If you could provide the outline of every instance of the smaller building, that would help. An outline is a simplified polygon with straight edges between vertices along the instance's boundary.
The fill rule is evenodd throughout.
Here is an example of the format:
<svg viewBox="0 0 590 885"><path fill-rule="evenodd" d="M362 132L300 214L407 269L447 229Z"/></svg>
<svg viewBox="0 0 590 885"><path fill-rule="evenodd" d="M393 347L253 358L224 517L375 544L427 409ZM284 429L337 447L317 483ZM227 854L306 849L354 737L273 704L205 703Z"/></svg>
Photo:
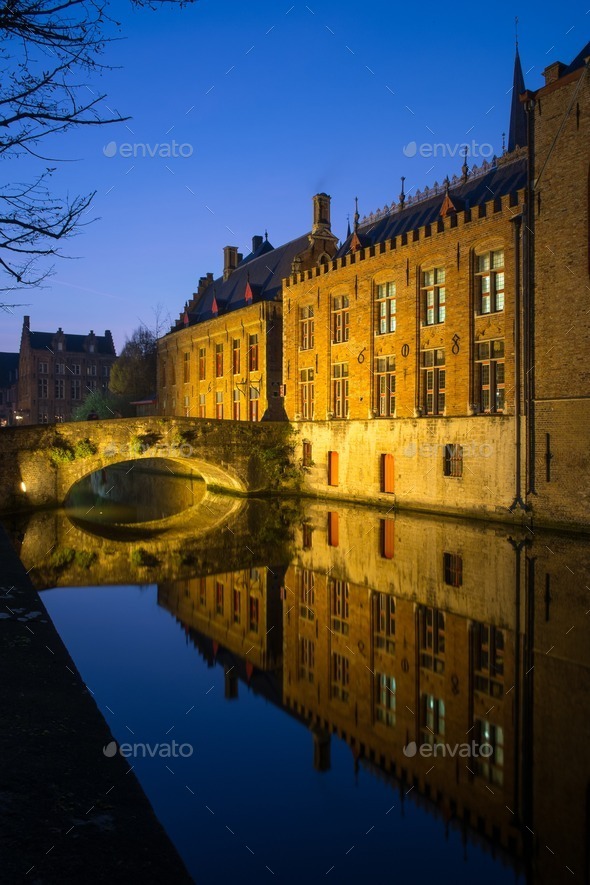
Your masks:
<svg viewBox="0 0 590 885"><path fill-rule="evenodd" d="M19 353L6 353L0 353L0 427L11 425L15 423L15 413L17 402L17 389L19 357Z"/></svg>
<svg viewBox="0 0 590 885"><path fill-rule="evenodd" d="M102 337L91 330L87 335L65 333L61 327L55 332L40 332L30 330L30 316L24 316L18 368L19 377L18 397L15 421L21 424L37 424L58 423L71 420L73 411L92 391L108 389L111 368L116 358L116 352L111 332L107 329Z"/></svg>

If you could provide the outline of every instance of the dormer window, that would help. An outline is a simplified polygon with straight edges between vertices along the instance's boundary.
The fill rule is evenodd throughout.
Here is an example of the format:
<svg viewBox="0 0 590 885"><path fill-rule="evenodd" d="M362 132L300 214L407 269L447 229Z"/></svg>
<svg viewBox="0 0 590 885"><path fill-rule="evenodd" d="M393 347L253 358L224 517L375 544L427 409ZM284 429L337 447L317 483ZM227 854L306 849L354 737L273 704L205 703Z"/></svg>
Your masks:
<svg viewBox="0 0 590 885"><path fill-rule="evenodd" d="M94 353L95 351L95 345L94 343L90 343L88 348L90 353Z"/></svg>

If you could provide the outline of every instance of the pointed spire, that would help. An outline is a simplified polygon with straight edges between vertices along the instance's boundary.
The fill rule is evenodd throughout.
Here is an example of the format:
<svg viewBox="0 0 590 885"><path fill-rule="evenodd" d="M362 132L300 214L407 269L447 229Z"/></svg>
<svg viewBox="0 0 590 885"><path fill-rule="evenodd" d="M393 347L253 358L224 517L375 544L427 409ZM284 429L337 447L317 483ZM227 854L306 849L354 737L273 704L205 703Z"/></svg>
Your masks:
<svg viewBox="0 0 590 885"><path fill-rule="evenodd" d="M403 209L405 201L405 193L404 188L405 180L405 176L401 176L401 192L399 196L399 209Z"/></svg>
<svg viewBox="0 0 590 885"><path fill-rule="evenodd" d="M468 147L469 146L465 145L463 150L464 154L464 161L462 167L462 177L465 182L468 178L469 172L469 167L467 163Z"/></svg>
<svg viewBox="0 0 590 885"><path fill-rule="evenodd" d="M359 223L360 215L359 217L358 206L358 197L355 197L355 205L354 224L354 228L355 232L357 231Z"/></svg>
<svg viewBox="0 0 590 885"><path fill-rule="evenodd" d="M347 218L347 237L348 239L351 235L350 220L350 216L348 213Z"/></svg>
<svg viewBox="0 0 590 885"><path fill-rule="evenodd" d="M526 115L524 106L520 101L519 96L525 91L525 87L518 47L518 32L516 31L515 59L511 105L510 119L508 141L508 152L512 152L518 147L523 147L527 145L527 138ZM516 17L515 21L516 29L518 24L518 20Z"/></svg>

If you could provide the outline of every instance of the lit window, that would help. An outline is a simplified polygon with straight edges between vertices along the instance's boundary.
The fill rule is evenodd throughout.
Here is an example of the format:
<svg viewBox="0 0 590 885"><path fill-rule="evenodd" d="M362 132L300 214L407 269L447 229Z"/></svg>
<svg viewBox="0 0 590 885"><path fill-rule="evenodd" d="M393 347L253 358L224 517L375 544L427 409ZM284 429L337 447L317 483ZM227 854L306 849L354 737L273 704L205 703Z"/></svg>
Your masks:
<svg viewBox="0 0 590 885"><path fill-rule="evenodd" d="M430 325L441 323L445 321L446 309L446 290L445 285L446 273L444 268L434 268L422 272L421 300L422 304L422 316L423 324Z"/></svg>
<svg viewBox="0 0 590 885"><path fill-rule="evenodd" d="M309 306L300 308L299 314L300 330L300 348L304 350L312 349L314 346L314 310L313 306Z"/></svg>
<svg viewBox="0 0 590 885"><path fill-rule="evenodd" d="M396 381L396 376L395 371L396 367L394 355L389 357L378 357L375 361L376 397L378 415L381 417L393 417L395 413Z"/></svg>
<svg viewBox="0 0 590 885"><path fill-rule="evenodd" d="M249 371L257 371L259 367L259 354L258 335L254 334L249 336L249 348L248 353Z"/></svg>
<svg viewBox="0 0 590 885"><path fill-rule="evenodd" d="M479 313L486 314L504 310L505 279L504 268L504 250L496 250L477 256L477 270L476 275L478 283L479 297Z"/></svg>
<svg viewBox="0 0 590 885"><path fill-rule="evenodd" d="M300 406L302 419L314 420L314 368L300 370Z"/></svg>
<svg viewBox="0 0 590 885"><path fill-rule="evenodd" d="M223 363L223 344L217 344L215 353L216 357L216 377L222 377L224 372Z"/></svg>
<svg viewBox="0 0 590 885"><path fill-rule="evenodd" d="M478 399L478 408L485 413L502 413L505 408L505 361L504 340L498 339L476 344L475 362L475 373L476 395Z"/></svg>
<svg viewBox="0 0 590 885"><path fill-rule="evenodd" d="M333 405L333 410L335 418L348 418L348 405L349 383L348 377L349 371L348 363L337 363L332 366L332 383Z"/></svg>
<svg viewBox="0 0 590 885"><path fill-rule="evenodd" d="M235 388L233 394L233 420L240 420L241 408L240 396L241 396L239 388Z"/></svg>
<svg viewBox="0 0 590 885"><path fill-rule="evenodd" d="M223 419L223 391L216 391L216 419Z"/></svg>
<svg viewBox="0 0 590 885"><path fill-rule="evenodd" d="M348 296L338 296L333 298L332 305L332 337L333 343L345 342L349 340L349 300Z"/></svg>
<svg viewBox="0 0 590 885"><path fill-rule="evenodd" d="M253 386L250 386L249 401L249 420L255 422L259 420L259 403L260 393L259 389Z"/></svg>
<svg viewBox="0 0 590 885"><path fill-rule="evenodd" d="M377 285L377 320L378 324L377 331L378 334L386 334L396 331L396 285L392 282Z"/></svg>
<svg viewBox="0 0 590 885"><path fill-rule="evenodd" d="M445 410L446 379L445 362L445 353L444 349L423 350L421 354L420 403L424 415L443 415Z"/></svg>
<svg viewBox="0 0 590 885"><path fill-rule="evenodd" d="M190 352L185 352L183 356L183 383L190 383Z"/></svg>
<svg viewBox="0 0 590 885"><path fill-rule="evenodd" d="M240 339L233 339L232 358L232 370L234 375L239 374L241 370L240 367L241 362L240 355L241 357L240 350L241 344Z"/></svg>
<svg viewBox="0 0 590 885"><path fill-rule="evenodd" d="M206 394L199 394L199 418L206 418Z"/></svg>
<svg viewBox="0 0 590 885"><path fill-rule="evenodd" d="M206 348L202 346L199 350L199 380L205 380L206 376Z"/></svg>

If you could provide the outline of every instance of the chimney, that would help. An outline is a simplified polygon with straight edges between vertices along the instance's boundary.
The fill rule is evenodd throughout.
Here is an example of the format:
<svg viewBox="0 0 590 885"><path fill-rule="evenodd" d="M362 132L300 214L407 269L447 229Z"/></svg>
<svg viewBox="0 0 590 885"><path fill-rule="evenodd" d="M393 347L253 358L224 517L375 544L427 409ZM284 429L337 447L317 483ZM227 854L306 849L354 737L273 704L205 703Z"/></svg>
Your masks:
<svg viewBox="0 0 590 885"><path fill-rule="evenodd" d="M23 323L23 327L27 329L30 329L30 316L25 314Z"/></svg>
<svg viewBox="0 0 590 885"><path fill-rule="evenodd" d="M563 63L556 61L550 65L543 71L543 75L545 79L545 85L548 85L559 79L565 67Z"/></svg>
<svg viewBox="0 0 590 885"><path fill-rule="evenodd" d="M225 282L229 278L231 274L236 268L238 264L238 247L234 246L226 246L223 251L224 253L224 265L223 278Z"/></svg>
<svg viewBox="0 0 590 885"><path fill-rule="evenodd" d="M252 252L255 253L262 245L263 241L263 237L259 235L256 235L252 237Z"/></svg>
<svg viewBox="0 0 590 885"><path fill-rule="evenodd" d="M197 291L196 296L202 295L213 281L213 274L208 272L207 276L203 276L199 279Z"/></svg>
<svg viewBox="0 0 590 885"><path fill-rule="evenodd" d="M324 193L318 193L313 198L313 219L312 234L317 234L331 231L330 212L330 207L331 197Z"/></svg>

